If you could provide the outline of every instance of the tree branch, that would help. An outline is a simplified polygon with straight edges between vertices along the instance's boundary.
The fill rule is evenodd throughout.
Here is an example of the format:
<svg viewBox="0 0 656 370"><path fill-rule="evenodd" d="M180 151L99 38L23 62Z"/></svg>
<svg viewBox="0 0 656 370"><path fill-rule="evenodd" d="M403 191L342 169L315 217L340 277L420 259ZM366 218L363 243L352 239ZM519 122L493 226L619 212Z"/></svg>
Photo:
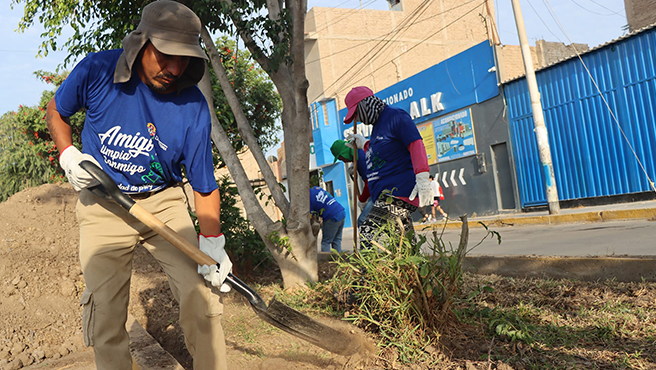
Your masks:
<svg viewBox="0 0 656 370"><path fill-rule="evenodd" d="M307 0L299 0L299 1L291 3L290 10L292 17L292 22L294 25L292 33L292 38L290 47L293 60L293 71L295 91L299 91L303 93L305 97L305 106L307 109L307 97L306 93L309 85L305 72L305 51L305 18L307 11Z"/></svg>
<svg viewBox="0 0 656 370"><path fill-rule="evenodd" d="M276 205L281 211L286 218L289 212L289 202L282 191L273 172L262 151L242 109L237 96L229 80L221 62L219 54L213 41L206 28L204 26L201 31L201 35L209 53L212 65L236 120L238 128L242 138L251 151L260 169ZM237 167L246 176L241 166L229 166L233 158L226 158L226 163L231 174L237 180L234 175L232 167ZM214 109L212 109L212 115L215 119ZM224 157L224 151L218 149ZM210 91L209 100L211 100L211 86Z"/></svg>
<svg viewBox="0 0 656 370"><path fill-rule="evenodd" d="M233 15L230 12L229 16L236 28L245 45L249 50L252 56L259 65L267 72L271 70L271 63L270 59L269 59L251 36L251 35L244 31L242 31L238 25L241 23L241 19L234 19ZM230 7L234 6L233 0L224 0Z"/></svg>

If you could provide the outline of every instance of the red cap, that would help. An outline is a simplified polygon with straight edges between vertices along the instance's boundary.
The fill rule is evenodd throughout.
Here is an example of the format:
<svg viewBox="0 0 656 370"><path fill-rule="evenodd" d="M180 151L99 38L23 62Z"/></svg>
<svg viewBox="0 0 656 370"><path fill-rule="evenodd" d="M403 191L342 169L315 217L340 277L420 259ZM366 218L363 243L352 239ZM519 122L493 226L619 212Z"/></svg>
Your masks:
<svg viewBox="0 0 656 370"><path fill-rule="evenodd" d="M372 90L365 86L359 86L354 88L346 95L345 99L345 103L348 109L347 114L344 120L344 123L350 123L353 121L353 117L356 111L358 103L365 98L374 95Z"/></svg>

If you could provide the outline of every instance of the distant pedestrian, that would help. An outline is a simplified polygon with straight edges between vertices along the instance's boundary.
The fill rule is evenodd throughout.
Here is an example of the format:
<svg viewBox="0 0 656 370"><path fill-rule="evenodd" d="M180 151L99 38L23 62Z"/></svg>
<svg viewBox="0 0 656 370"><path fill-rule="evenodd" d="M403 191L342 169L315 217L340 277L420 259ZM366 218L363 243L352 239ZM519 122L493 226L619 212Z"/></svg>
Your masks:
<svg viewBox="0 0 656 370"><path fill-rule="evenodd" d="M444 195L441 187L438 182L433 175L430 175L429 178L431 180L430 185L433 191L434 198L434 202L433 202L431 211L432 211L432 222L438 221L436 219L436 209L441 215L443 220L447 220L448 216L446 212L443 211L440 205L440 201L444 199Z"/></svg>
<svg viewBox="0 0 656 370"><path fill-rule="evenodd" d="M333 248L338 252L342 251L341 247L342 235L346 214L342 205L327 192L323 189L317 186L310 187L310 211L315 216L321 217L322 221L322 229L321 252L330 252Z"/></svg>

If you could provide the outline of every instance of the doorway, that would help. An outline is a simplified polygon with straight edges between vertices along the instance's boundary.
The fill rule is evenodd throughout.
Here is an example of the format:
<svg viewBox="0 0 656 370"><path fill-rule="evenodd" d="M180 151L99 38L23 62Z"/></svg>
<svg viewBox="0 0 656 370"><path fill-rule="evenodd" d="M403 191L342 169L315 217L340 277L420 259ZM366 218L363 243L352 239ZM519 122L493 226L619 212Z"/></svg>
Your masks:
<svg viewBox="0 0 656 370"><path fill-rule="evenodd" d="M497 204L501 210L515 209L515 198L513 189L512 176L507 144L504 142L497 144L491 145L492 159L497 198Z"/></svg>

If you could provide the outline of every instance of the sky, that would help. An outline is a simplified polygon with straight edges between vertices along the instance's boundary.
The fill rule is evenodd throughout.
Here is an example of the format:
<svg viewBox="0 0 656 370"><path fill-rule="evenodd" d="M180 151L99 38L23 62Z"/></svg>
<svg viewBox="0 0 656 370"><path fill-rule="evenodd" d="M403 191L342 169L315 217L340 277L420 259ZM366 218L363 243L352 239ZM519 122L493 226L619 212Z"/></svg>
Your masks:
<svg viewBox="0 0 656 370"><path fill-rule="evenodd" d="M602 44L625 34L623 27L627 23L622 0L520 0L528 39L531 45L535 45L535 40L542 39L549 41L586 43L591 47ZM16 5L11 9L11 0L0 0L0 115L17 109L19 105L36 106L44 90L51 90L52 86L39 81L34 74L38 69L53 72L64 60L67 54L61 51L52 52L46 57L36 57L41 40L40 35L43 29L36 24L24 33L15 32L23 12L22 4ZM501 43L514 46L519 44L510 0L493 0ZM309 0L308 8L315 6L329 7L379 9L388 10L387 0ZM58 44L63 44L67 38L59 38ZM69 29L64 36L72 34Z"/></svg>

